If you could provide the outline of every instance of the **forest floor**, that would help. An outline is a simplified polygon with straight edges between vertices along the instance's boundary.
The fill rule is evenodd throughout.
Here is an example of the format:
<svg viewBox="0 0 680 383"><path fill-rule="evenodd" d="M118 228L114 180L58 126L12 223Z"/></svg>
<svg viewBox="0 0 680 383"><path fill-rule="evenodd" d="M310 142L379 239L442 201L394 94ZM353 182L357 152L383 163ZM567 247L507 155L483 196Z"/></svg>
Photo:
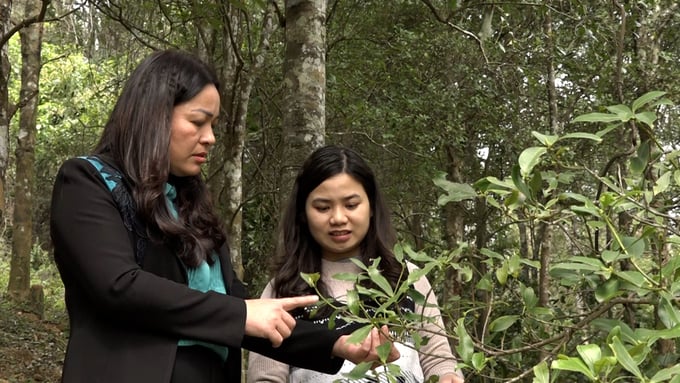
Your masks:
<svg viewBox="0 0 680 383"><path fill-rule="evenodd" d="M67 333L68 323L66 314L59 313L45 316L45 319L40 319L36 315L15 310L0 297L0 383L58 383L61 376L62 365L67 339Z"/></svg>

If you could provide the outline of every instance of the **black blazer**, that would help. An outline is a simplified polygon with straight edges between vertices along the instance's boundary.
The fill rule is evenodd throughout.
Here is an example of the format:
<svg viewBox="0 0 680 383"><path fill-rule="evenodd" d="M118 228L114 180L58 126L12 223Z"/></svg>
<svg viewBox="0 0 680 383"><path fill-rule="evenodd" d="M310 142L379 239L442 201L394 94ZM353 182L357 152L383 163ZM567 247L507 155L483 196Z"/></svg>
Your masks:
<svg viewBox="0 0 680 383"><path fill-rule="evenodd" d="M62 382L113 383L166 383L170 381L179 339L195 339L228 346L230 350L225 366L232 382L240 382L242 347L296 366L332 373L340 369L343 360L331 357L332 346L339 336L350 331L339 332L299 320L292 334L279 348L274 349L268 340L245 336L245 289L237 278L224 248L219 253L225 283L231 296L212 292L202 293L188 288L186 272L178 257L166 245L147 240L143 268L135 263L131 233L126 229L110 192L96 169L84 159L69 159L60 168L53 190L50 227L55 259L65 288L65 297L70 323L70 335L63 369Z"/></svg>

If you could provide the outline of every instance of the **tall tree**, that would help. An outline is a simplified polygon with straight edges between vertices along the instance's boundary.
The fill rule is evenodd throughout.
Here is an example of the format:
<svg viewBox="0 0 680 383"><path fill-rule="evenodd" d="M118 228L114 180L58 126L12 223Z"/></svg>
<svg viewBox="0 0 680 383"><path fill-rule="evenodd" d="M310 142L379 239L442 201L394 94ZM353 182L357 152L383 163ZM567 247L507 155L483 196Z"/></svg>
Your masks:
<svg viewBox="0 0 680 383"><path fill-rule="evenodd" d="M20 108L20 117L16 151L16 171L14 220L12 242L12 257L8 290L9 296L17 301L25 301L29 295L30 279L30 258L33 241L32 228L32 205L34 178L34 158L40 72L41 68L41 49L43 26L41 22L44 18L45 12L44 3L39 0L26 0L17 2L24 19L28 19L37 17L36 22L25 27L20 30L22 66L21 75Z"/></svg>
<svg viewBox="0 0 680 383"><path fill-rule="evenodd" d="M285 87L283 125L283 152L281 157L284 161L280 189L281 200L286 201L298 168L307 155L325 143L326 95L326 20L327 0L285 0L285 34L284 83Z"/></svg>
<svg viewBox="0 0 680 383"><path fill-rule="evenodd" d="M218 75L222 84L221 99L223 117L217 133L219 140L211 158L210 175L209 179L212 192L221 208L229 240L230 254L235 271L240 278L244 277L242 236L243 228L243 158L246 139L248 108L254 84L261 72L270 46L270 40L277 25L274 18L275 8L274 3L268 3L264 6L243 9L230 4L222 4L217 12L220 16L222 29L210 30L207 23L198 25L200 42L206 55L218 70ZM195 8L196 15L201 11ZM252 33L253 29L259 33Z"/></svg>
<svg viewBox="0 0 680 383"><path fill-rule="evenodd" d="M6 1L0 2L0 220L5 221L5 205L6 173L9 161L9 130L10 112L9 97L8 93L9 89L10 70L11 68L8 53L8 42L10 38L11 20L11 13L12 1ZM3 226L5 222L0 222Z"/></svg>

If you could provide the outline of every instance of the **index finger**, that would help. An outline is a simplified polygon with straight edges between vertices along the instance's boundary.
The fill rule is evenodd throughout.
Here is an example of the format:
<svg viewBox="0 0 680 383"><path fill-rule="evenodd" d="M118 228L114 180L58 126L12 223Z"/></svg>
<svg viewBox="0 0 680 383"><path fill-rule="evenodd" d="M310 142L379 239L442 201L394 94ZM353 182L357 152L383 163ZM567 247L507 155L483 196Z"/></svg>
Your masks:
<svg viewBox="0 0 680 383"><path fill-rule="evenodd" d="M308 306L312 304L317 302L319 298L315 295L310 295L306 296L294 297L283 298L279 298L283 308L287 311L300 307Z"/></svg>

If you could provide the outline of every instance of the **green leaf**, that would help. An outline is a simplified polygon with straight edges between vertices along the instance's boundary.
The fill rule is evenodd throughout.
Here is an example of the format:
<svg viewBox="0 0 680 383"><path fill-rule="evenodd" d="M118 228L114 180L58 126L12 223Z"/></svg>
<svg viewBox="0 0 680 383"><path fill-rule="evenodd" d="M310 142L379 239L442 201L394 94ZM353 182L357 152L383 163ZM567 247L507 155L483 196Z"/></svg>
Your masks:
<svg viewBox="0 0 680 383"><path fill-rule="evenodd" d="M350 261L353 263L362 270L367 271L368 271L368 267L365 265L364 265L362 261L356 258L350 258Z"/></svg>
<svg viewBox="0 0 680 383"><path fill-rule="evenodd" d="M395 244L393 251L395 257L400 264L402 264L404 259L404 251L402 246L400 243L396 243L398 244Z"/></svg>
<svg viewBox="0 0 680 383"><path fill-rule="evenodd" d="M607 106L606 109L610 112L617 115L621 121L627 121L633 118L633 112L628 106L620 104L619 105Z"/></svg>
<svg viewBox="0 0 680 383"><path fill-rule="evenodd" d="M369 370L371 370L373 363L371 362L361 362L353 368L350 372L346 374L347 378L354 380L359 380L365 378Z"/></svg>
<svg viewBox="0 0 680 383"><path fill-rule="evenodd" d="M534 377L531 383L549 383L550 379L549 370L547 365L548 364L544 361L533 367Z"/></svg>
<svg viewBox="0 0 680 383"><path fill-rule="evenodd" d="M632 102L632 111L635 112L640 108L657 99L665 95L667 93L663 91L650 91L641 96Z"/></svg>
<svg viewBox="0 0 680 383"><path fill-rule="evenodd" d="M671 379L675 377L680 377L680 364L673 365L674 366L660 370L651 378L650 383L663 382Z"/></svg>
<svg viewBox="0 0 680 383"><path fill-rule="evenodd" d="M525 286L521 286L521 291L524 303L527 308L531 308L535 307L538 302L538 298L535 293L533 289L533 288Z"/></svg>
<svg viewBox="0 0 680 383"><path fill-rule="evenodd" d="M647 281L644 276L640 272L636 271L615 271L614 274L620 278L632 284L637 287L641 287L647 283Z"/></svg>
<svg viewBox="0 0 680 383"><path fill-rule="evenodd" d="M600 346L593 344L587 344L585 345L581 345L577 346L577 351L581 357L581 358L589 368L591 371L595 372L595 365L597 361L601 359L602 356Z"/></svg>
<svg viewBox="0 0 680 383"><path fill-rule="evenodd" d="M582 132L573 132L575 133L570 133L563 136L559 139L575 138L582 139L587 139L592 140L598 143L602 141L601 137L595 134L588 133Z"/></svg>
<svg viewBox="0 0 680 383"><path fill-rule="evenodd" d="M500 268L496 269L496 277L499 282L501 285L505 285L507 281L508 275L508 263L504 262L501 266Z"/></svg>
<svg viewBox="0 0 680 383"><path fill-rule="evenodd" d="M596 132L596 136L601 137L602 137L618 127L618 125L610 125L603 129Z"/></svg>
<svg viewBox="0 0 680 383"><path fill-rule="evenodd" d="M343 281L356 282L358 278L358 274L354 273L337 273L332 276L332 278L338 280Z"/></svg>
<svg viewBox="0 0 680 383"><path fill-rule="evenodd" d="M456 351L463 361L467 363L470 362L474 352L474 344L472 339L467 332L464 325L464 318L459 318L455 327L455 331L459 339L459 341L456 347Z"/></svg>
<svg viewBox="0 0 680 383"><path fill-rule="evenodd" d="M531 134L536 138L537 138L540 143L545 146L548 147L552 146L559 138L558 136L554 135L545 135L540 133L536 131L532 131Z"/></svg>
<svg viewBox="0 0 680 383"><path fill-rule="evenodd" d="M680 313L674 305L670 301L667 296L662 296L660 299L657 312L660 320L668 329L672 328L676 326L680 325Z"/></svg>
<svg viewBox="0 0 680 383"><path fill-rule="evenodd" d="M507 316L502 316L492 321L489 326L489 332L499 332L507 330L510 327L519 319L519 315L505 315Z"/></svg>
<svg viewBox="0 0 680 383"><path fill-rule="evenodd" d="M364 341L369 335L373 327L372 325L366 325L364 326L359 328L353 332L352 333L347 339L347 343L352 344L358 344Z"/></svg>
<svg viewBox="0 0 680 383"><path fill-rule="evenodd" d="M660 330L654 329L644 329L640 328L635 331L637 336L635 340L641 339L645 340L649 343L655 342L659 339L675 339L680 338L680 325L670 329L664 329Z"/></svg>
<svg viewBox="0 0 680 383"><path fill-rule="evenodd" d="M484 192L491 191L491 190L498 191L506 191L514 189L514 186L512 182L498 179L498 178L493 176L489 176L482 179L474 183L474 186Z"/></svg>
<svg viewBox="0 0 680 383"><path fill-rule="evenodd" d="M634 175L638 175L642 174L647 165L647 163L640 158L638 157L633 157L631 158L630 159L630 167L631 171Z"/></svg>
<svg viewBox="0 0 680 383"><path fill-rule="evenodd" d="M638 148L637 151L637 155L640 159L642 161L646 164L649 161L651 149L650 147L650 143L647 139L646 141L642 142Z"/></svg>
<svg viewBox="0 0 680 383"><path fill-rule="evenodd" d="M484 291L491 291L493 287L493 284L488 277L484 276L479 281L475 286L476 289Z"/></svg>
<svg viewBox="0 0 680 383"><path fill-rule="evenodd" d="M520 165L514 165L511 171L511 176L513 183L517 189L525 198L530 199L534 198L531 191L528 187L524 182L521 174Z"/></svg>
<svg viewBox="0 0 680 383"><path fill-rule="evenodd" d="M476 191L468 184L458 183L454 183L450 182L446 189L448 194L440 196L437 202L439 206L443 206L451 202L457 202L467 200L475 199L477 195Z"/></svg>
<svg viewBox="0 0 680 383"><path fill-rule="evenodd" d="M662 276L666 278L672 279L676 272L676 271L680 269L680 257L676 256L675 257L671 257L671 259L667 262L665 266L662 267L661 272Z"/></svg>
<svg viewBox="0 0 680 383"><path fill-rule="evenodd" d="M577 117L572 120L571 123L580 122L610 122L621 121L618 115L606 113L589 113Z"/></svg>
<svg viewBox="0 0 680 383"><path fill-rule="evenodd" d="M376 350L379 358L382 363L386 363L390 353L392 346L392 342L385 342L376 347Z"/></svg>
<svg viewBox="0 0 680 383"><path fill-rule="evenodd" d="M625 369L637 377L638 379L643 380L642 374L637 366L637 363L633 359L626 348L620 340L618 336L614 336L609 346L617 359L618 363L622 365L624 369Z"/></svg>
<svg viewBox="0 0 680 383"><path fill-rule="evenodd" d="M646 111L646 112L637 113L634 117L639 121L642 122L648 126L648 127L652 128L654 127L654 123L657 118L657 115L653 112Z"/></svg>
<svg viewBox="0 0 680 383"><path fill-rule="evenodd" d="M570 192L560 193L560 198L563 199L567 199L567 198L576 200L577 201L586 204L584 203L590 202L590 199L584 195Z"/></svg>
<svg viewBox="0 0 680 383"><path fill-rule="evenodd" d="M600 267L582 263L572 262L562 262L552 266L551 269L564 269L576 271L586 270L587 271L600 271L604 267Z"/></svg>
<svg viewBox="0 0 680 383"><path fill-rule="evenodd" d="M385 277L382 275L380 270L376 267L370 267L368 271L368 275L371 281L379 287L389 296L395 295L392 287Z"/></svg>
<svg viewBox="0 0 680 383"><path fill-rule="evenodd" d="M486 365L487 359L484 354L485 353L478 352L473 354L471 361L472 366L474 367L476 371L479 371L483 370Z"/></svg>
<svg viewBox="0 0 680 383"><path fill-rule="evenodd" d="M620 251L605 250L601 253L602 260L607 263L611 263L622 258L622 253L618 252Z"/></svg>
<svg viewBox="0 0 680 383"><path fill-rule="evenodd" d="M505 260L505 257L499 253L492 250L488 248L483 248L479 250L481 254L491 259L496 259L501 261Z"/></svg>
<svg viewBox="0 0 680 383"><path fill-rule="evenodd" d="M538 195L542 188L543 180L543 179L540 172L535 172L532 177L528 185L531 191L531 195Z"/></svg>
<svg viewBox="0 0 680 383"><path fill-rule="evenodd" d="M520 264L521 258L518 253L513 253L508 260L508 270L509 274L516 278L519 274L520 268L521 270Z"/></svg>
<svg viewBox="0 0 680 383"><path fill-rule="evenodd" d="M667 191L670 186L671 182L671 172L665 172L658 178L653 188L653 191L655 195L657 195Z"/></svg>
<svg viewBox="0 0 680 383"><path fill-rule="evenodd" d="M531 147L524 150L520 155L518 161L520 167L521 173L524 176L530 174L533 169L539 162L541 156L547 152L547 147Z"/></svg>
<svg viewBox="0 0 680 383"><path fill-rule="evenodd" d="M603 318L599 318L592 321L593 327L607 333L615 333L621 336L627 342L636 342L638 338L631 328L625 323L619 320Z"/></svg>
<svg viewBox="0 0 680 383"><path fill-rule="evenodd" d="M320 274L318 273L309 273L311 274L305 273L300 273L301 278L311 287L315 287L317 282L320 278Z"/></svg>
<svg viewBox="0 0 680 383"><path fill-rule="evenodd" d="M639 237L627 236L621 236L621 242L626 253L627 254L633 257L642 257L644 253L646 246L645 240ZM619 246L615 246L615 250L620 250Z"/></svg>
<svg viewBox="0 0 680 383"><path fill-rule="evenodd" d="M567 357L566 359L562 359L554 360L551 364L551 369L563 370L577 372L581 373L585 375L591 380L595 379L594 372L593 374L580 358Z"/></svg>
<svg viewBox="0 0 680 383"><path fill-rule="evenodd" d="M597 217L601 216L600 215L600 211L599 209L595 207L577 206L571 206L570 209L576 213L580 213L584 215L591 215Z"/></svg>
<svg viewBox="0 0 680 383"><path fill-rule="evenodd" d="M358 291L355 289L351 289L347 291L346 296L347 302L347 306L350 312L355 315L359 315L361 311L361 301L359 297Z"/></svg>
<svg viewBox="0 0 680 383"><path fill-rule="evenodd" d="M597 286L595 293L595 296L598 302L601 303L609 300L618 295L621 295L623 292L619 288L620 284L619 280L615 278L612 278Z"/></svg>

